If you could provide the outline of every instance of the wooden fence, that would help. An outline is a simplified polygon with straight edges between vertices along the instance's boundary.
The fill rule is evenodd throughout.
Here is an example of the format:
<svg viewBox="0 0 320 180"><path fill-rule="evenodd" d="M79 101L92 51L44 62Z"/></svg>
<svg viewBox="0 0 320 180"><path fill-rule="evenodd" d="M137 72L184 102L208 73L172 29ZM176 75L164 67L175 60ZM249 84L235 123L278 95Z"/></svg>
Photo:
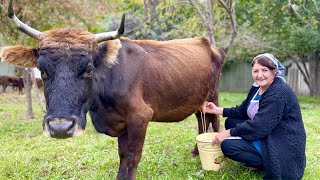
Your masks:
<svg viewBox="0 0 320 180"><path fill-rule="evenodd" d="M219 85L220 91L246 92L250 89L253 82L251 74L251 67L250 63L246 62L242 62L242 63L233 64L232 66L228 65L228 67L223 69L223 70ZM287 76L283 76L296 94L303 95L309 95L310 93L308 88L306 84L303 79L302 73L297 68L296 64L293 63L286 67L287 72Z"/></svg>
<svg viewBox="0 0 320 180"><path fill-rule="evenodd" d="M251 74L251 67L250 63L245 62L241 63L238 63L230 65L228 65L226 69L224 66L221 78L219 83L219 87L220 91L242 92L248 92L251 87L253 83L252 77Z"/></svg>
<svg viewBox="0 0 320 180"><path fill-rule="evenodd" d="M287 81L288 83L293 89L297 94L305 95L309 95L310 93L309 89L306 83L304 82L302 73L299 70L296 65L297 64L292 63L290 67L288 68L287 77ZM308 68L308 63L307 66Z"/></svg>
<svg viewBox="0 0 320 180"><path fill-rule="evenodd" d="M11 76L9 75L14 75L15 66L10 64L0 62L0 75L7 75Z"/></svg>

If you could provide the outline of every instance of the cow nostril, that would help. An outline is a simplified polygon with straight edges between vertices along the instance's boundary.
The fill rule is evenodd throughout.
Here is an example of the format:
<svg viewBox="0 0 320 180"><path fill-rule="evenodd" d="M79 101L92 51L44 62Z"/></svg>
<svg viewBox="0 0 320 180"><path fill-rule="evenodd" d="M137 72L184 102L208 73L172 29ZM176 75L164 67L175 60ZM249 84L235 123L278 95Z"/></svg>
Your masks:
<svg viewBox="0 0 320 180"><path fill-rule="evenodd" d="M76 116L72 116L67 118L53 118L50 116L46 117L43 122L44 133L47 137L60 138L60 139L67 138L75 136L79 136L83 131L80 126L79 124L79 120Z"/></svg>
<svg viewBox="0 0 320 180"><path fill-rule="evenodd" d="M63 121L59 119L57 120L55 119L48 122L49 129L50 129L55 132L60 134L61 133L65 133L67 134L71 129L72 131L72 129L74 125L74 121L70 121L66 120Z"/></svg>

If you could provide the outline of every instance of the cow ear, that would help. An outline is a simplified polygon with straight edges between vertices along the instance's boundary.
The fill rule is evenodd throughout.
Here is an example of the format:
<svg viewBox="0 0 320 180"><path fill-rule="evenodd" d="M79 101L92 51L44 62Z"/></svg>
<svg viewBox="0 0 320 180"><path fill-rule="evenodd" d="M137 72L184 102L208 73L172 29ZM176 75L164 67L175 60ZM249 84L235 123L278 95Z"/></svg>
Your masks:
<svg viewBox="0 0 320 180"><path fill-rule="evenodd" d="M19 67L28 68L36 67L37 65L38 53L38 49L28 47L20 46L9 46L5 47L2 47L0 51L0 57L1 61L15 65Z"/></svg>
<svg viewBox="0 0 320 180"><path fill-rule="evenodd" d="M101 45L99 47L99 52L104 54L103 57L104 57L103 61L105 65L110 68L116 64L118 64L118 58L119 50L121 49L122 45L120 40L118 39L114 39L116 40L111 40L107 41Z"/></svg>

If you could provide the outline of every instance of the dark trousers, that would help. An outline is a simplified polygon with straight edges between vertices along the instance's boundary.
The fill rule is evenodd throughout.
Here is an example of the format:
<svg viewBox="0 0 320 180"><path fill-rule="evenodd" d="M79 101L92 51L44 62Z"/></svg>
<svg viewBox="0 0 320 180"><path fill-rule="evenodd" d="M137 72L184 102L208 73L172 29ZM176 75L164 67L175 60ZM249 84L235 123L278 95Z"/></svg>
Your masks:
<svg viewBox="0 0 320 180"><path fill-rule="evenodd" d="M238 162L244 163L245 165L249 167L254 167L263 170L263 166L262 157L261 155L254 146L251 141L247 141L243 139L225 139L221 144L221 149L224 155L229 158ZM245 122L247 120L243 120L231 118L227 118L225 124L225 128L228 129L235 127L238 124Z"/></svg>

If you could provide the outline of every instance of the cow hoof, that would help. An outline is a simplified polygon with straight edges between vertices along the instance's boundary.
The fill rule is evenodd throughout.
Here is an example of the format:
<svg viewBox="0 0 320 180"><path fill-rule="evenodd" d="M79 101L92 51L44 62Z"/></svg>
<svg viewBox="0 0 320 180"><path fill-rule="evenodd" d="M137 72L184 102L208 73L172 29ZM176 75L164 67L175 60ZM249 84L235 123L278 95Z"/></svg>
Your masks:
<svg viewBox="0 0 320 180"><path fill-rule="evenodd" d="M193 156L198 156L199 154L199 152L197 148L196 148L192 150L190 154Z"/></svg>

